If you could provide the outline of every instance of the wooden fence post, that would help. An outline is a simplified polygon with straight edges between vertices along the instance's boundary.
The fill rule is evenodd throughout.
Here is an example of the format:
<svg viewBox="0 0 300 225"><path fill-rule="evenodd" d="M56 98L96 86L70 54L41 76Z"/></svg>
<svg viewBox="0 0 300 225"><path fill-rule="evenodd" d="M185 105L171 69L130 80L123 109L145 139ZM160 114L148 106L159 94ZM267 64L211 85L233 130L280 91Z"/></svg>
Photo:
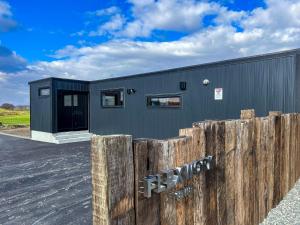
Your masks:
<svg viewBox="0 0 300 225"><path fill-rule="evenodd" d="M92 138L91 154L92 164L93 208L93 225L135 225L134 199L134 174L132 141L132 137L127 135L98 136L94 135Z"/></svg>
<svg viewBox="0 0 300 225"><path fill-rule="evenodd" d="M236 175L238 172L235 168L235 156L237 145L236 147L237 141L237 122L238 121L235 120L231 121L226 121L225 124L225 152L226 156L225 157L225 173L226 181L225 179L226 189L226 201L227 215L227 219L226 224L229 225L235 225L235 193Z"/></svg>
<svg viewBox="0 0 300 225"><path fill-rule="evenodd" d="M291 118L290 114L285 114L280 118L282 118L281 141L281 149L282 153L281 158L282 161L281 166L281 179L282 177L281 184L281 189L282 197L283 197L288 193L289 189L290 169L290 143L291 137L290 133L291 129Z"/></svg>
<svg viewBox="0 0 300 225"><path fill-rule="evenodd" d="M203 173L199 175L194 177L193 178L190 184L194 187L193 195L189 199L190 203L189 205L193 204L193 208L191 209L191 213L193 217L194 224L198 224L205 225L207 224L207 205L206 205L208 197L207 196L208 190L205 184L205 174ZM197 124L197 127L192 128L182 129L178 132L180 136L188 136L192 137L192 145L190 153L190 161L196 160L200 158L204 158L206 156L205 149L205 127L204 123Z"/></svg>
<svg viewBox="0 0 300 225"><path fill-rule="evenodd" d="M153 194L151 198L148 199L144 197L143 193L143 189L139 188L143 185L142 181L145 176L151 175L159 173L159 167L160 161L165 160L170 160L170 155L164 156L168 151L168 142L166 141L155 140L145 139L138 139L134 141L134 145L135 179L135 189L136 221L136 225L145 225L143 224L152 225L160 225L160 200L161 198L159 194Z"/></svg>
<svg viewBox="0 0 300 225"><path fill-rule="evenodd" d="M270 145L273 150L272 149L273 155L273 199L272 206L271 208L275 207L280 201L282 199L281 195L280 190L281 177L280 164L282 160L281 147L280 149L281 143L281 112L269 112L270 133L271 141Z"/></svg>
<svg viewBox="0 0 300 225"><path fill-rule="evenodd" d="M235 210L236 214L235 223L237 225L250 225L255 224L255 216L254 208L255 200L255 162L253 145L254 143L254 116L255 114L253 110L250 109L251 113L246 113L246 111L242 111L241 115L241 119L237 125L237 143L235 168L237 172L236 175L236 185L235 206ZM251 117L244 117L243 114L251 114Z"/></svg>
<svg viewBox="0 0 300 225"><path fill-rule="evenodd" d="M255 118L255 113L254 109L249 109L245 110L241 110L241 112L240 119L244 120L247 119L251 119Z"/></svg>
<svg viewBox="0 0 300 225"><path fill-rule="evenodd" d="M180 137L164 140L138 139L132 142L132 137L127 135L93 136L91 153L92 163L93 209L93 225L192 225L196 224L211 225L246 225L259 224L266 216L269 211L278 204L300 176L300 114L287 114L283 115L279 112L270 112L268 117L255 118L255 110L241 110L241 119L237 120L197 122L193 124L193 128L179 130ZM208 155L213 155L215 159L215 165L213 169L184 181L168 191L157 194L153 193L152 197L148 199L143 196L141 182L145 176L157 174L166 169L173 169ZM186 198L176 201L171 193L188 186L193 187L193 192Z"/></svg>

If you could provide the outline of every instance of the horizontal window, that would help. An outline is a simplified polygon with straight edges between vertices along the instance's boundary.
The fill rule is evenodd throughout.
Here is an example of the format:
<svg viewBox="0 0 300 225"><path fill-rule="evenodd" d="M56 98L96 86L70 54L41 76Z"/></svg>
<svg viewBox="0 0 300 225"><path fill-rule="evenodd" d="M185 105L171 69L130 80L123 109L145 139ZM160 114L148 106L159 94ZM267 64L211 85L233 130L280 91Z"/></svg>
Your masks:
<svg viewBox="0 0 300 225"><path fill-rule="evenodd" d="M181 100L181 96L177 95L165 95L163 96L147 96L147 106L150 107L175 107L173 108L181 107L182 103Z"/></svg>
<svg viewBox="0 0 300 225"><path fill-rule="evenodd" d="M102 105L102 107L123 107L124 103L124 93L123 89L115 89L113 90L109 90L101 91Z"/></svg>
<svg viewBox="0 0 300 225"><path fill-rule="evenodd" d="M50 94L50 88L40 88L39 91L39 96L49 96Z"/></svg>

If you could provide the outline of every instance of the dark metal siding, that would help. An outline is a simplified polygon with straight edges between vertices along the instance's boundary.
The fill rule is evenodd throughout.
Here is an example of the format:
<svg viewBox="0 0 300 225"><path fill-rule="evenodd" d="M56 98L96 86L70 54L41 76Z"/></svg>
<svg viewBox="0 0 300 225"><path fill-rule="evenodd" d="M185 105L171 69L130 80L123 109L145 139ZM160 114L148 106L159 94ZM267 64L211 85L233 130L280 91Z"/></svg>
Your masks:
<svg viewBox="0 0 300 225"><path fill-rule="evenodd" d="M35 82L31 84L30 85L30 104L31 110L30 108L31 120L31 129L36 131L51 132L52 132L52 99L53 95L52 82L49 78L48 80L44 80L39 82ZM50 87L50 96L39 96L39 89L45 87Z"/></svg>
<svg viewBox="0 0 300 225"><path fill-rule="evenodd" d="M62 79L50 78L45 80L35 81L30 83L30 88L31 122L31 129L33 130L53 133L57 132L57 122L56 124L57 118L57 90L66 90L88 92L89 90L89 82L87 82L72 80ZM50 87L50 96L44 97L40 97L38 91L40 87Z"/></svg>
<svg viewBox="0 0 300 225"><path fill-rule="evenodd" d="M296 112L300 112L300 55L298 54L297 53L296 60L296 66L295 64L296 72L296 77L294 86L295 92L295 100L296 108Z"/></svg>
<svg viewBox="0 0 300 225"><path fill-rule="evenodd" d="M52 121L53 133L56 133L57 131L57 91L60 90L75 91L88 92L89 90L89 82L85 82L73 80L66 80L58 79L54 79L53 82L53 91L54 95L53 100L53 119Z"/></svg>
<svg viewBox="0 0 300 225"><path fill-rule="evenodd" d="M97 134L114 134L119 133L132 134L136 137L165 138L178 135L178 129L186 127L190 127L193 122L201 120L212 119L221 119L238 118L241 109L254 108L258 116L263 116L272 110L287 112L292 112L296 111L295 97L295 89L296 59L295 54L288 54L274 57L270 56L256 60L253 59L234 63L226 63L217 65L193 67L184 69L153 73L148 76L140 76L128 77L121 79L92 82L90 85L90 131ZM136 89L136 93L132 95L125 94L125 107L116 109L112 108L101 108L100 91L101 90L111 88L124 88L126 93L126 88L132 88ZM181 93L183 98L183 107L179 109L168 108L154 109L147 108L146 103L146 96L152 94L167 94L169 93ZM214 88L223 88L223 101L218 101L214 100ZM187 81L187 91L180 91L179 86L179 81ZM204 79L209 79L211 84L206 87L201 84Z"/></svg>

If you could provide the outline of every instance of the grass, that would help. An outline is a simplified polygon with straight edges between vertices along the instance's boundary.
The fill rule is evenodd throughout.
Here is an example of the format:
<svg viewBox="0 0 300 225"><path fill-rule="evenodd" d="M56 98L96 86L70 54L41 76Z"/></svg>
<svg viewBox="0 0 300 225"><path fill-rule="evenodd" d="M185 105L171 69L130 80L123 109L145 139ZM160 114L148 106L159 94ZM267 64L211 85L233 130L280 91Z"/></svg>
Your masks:
<svg viewBox="0 0 300 225"><path fill-rule="evenodd" d="M8 110L0 108L0 123L6 127L17 126L29 126L30 124L30 112L27 110Z"/></svg>

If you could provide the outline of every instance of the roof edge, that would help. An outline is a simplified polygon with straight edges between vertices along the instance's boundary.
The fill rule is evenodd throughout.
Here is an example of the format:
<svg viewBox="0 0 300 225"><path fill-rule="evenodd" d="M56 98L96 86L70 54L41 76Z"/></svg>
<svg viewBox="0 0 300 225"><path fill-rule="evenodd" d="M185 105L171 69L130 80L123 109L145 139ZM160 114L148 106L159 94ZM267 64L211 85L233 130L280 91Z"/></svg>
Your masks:
<svg viewBox="0 0 300 225"><path fill-rule="evenodd" d="M180 67L161 70L149 72L137 74L122 76L115 77L102 79L91 81L89 82L91 83L95 83L105 81L113 80L126 79L131 78L140 77L157 74L168 72L172 72L184 70L206 67L215 66L227 64L235 64L243 62L258 60L264 58L273 58L277 57L286 56L297 54L300 54L300 48L295 48L297 49L286 50L282 51L263 54L237 58L230 59L206 63Z"/></svg>
<svg viewBox="0 0 300 225"><path fill-rule="evenodd" d="M230 59L218 61L192 65L188 66L167 69L155 71L143 73L129 75L114 77L106 78L92 81L80 80L63 78L51 77L46 78L32 81L28 82L29 85L33 83L49 80L74 81L72 82L94 83L107 81L112 80L116 80L132 78L140 77L157 74L168 72L172 72L192 69L206 67L215 66L227 64L233 64L250 61L257 60L264 58L272 58L291 55L298 54L300 54L300 48L296 48L296 49L287 50L263 54L244 57Z"/></svg>
<svg viewBox="0 0 300 225"><path fill-rule="evenodd" d="M33 83L36 83L49 80L55 80L64 81L75 82L90 83L90 81L84 80L71 79L65 78L52 77L48 77L46 78L35 80L28 82L29 85Z"/></svg>

